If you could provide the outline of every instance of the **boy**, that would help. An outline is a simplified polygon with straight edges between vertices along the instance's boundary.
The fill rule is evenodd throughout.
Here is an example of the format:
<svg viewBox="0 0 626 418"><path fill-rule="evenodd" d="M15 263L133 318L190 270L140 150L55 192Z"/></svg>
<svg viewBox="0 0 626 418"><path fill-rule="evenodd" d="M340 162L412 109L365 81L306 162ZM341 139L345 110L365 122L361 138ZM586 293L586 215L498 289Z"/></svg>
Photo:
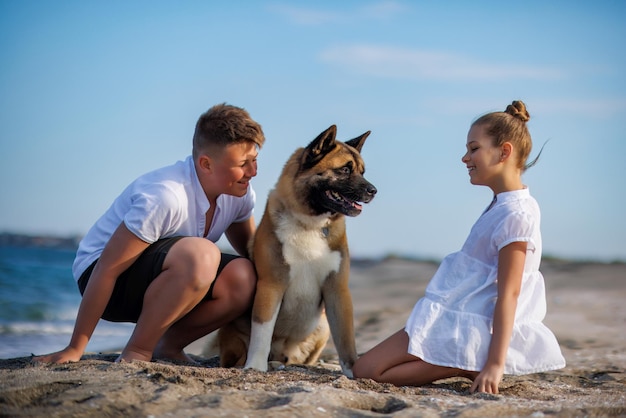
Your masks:
<svg viewBox="0 0 626 418"><path fill-rule="evenodd" d="M265 140L261 127L244 109L220 103L199 117L194 134L192 155L185 160L143 175L129 185L80 242L72 271L83 296L70 344L61 351L36 358L35 361L61 363L79 361L100 318L111 321L136 323L133 334L116 361L149 360L153 358L192 361L182 350L189 344L243 314L252 304L256 285L256 275L253 265L247 258L247 243L256 230L252 212L256 195L248 182L257 174L257 155ZM222 254L215 243L224 232L234 249L243 257Z"/></svg>

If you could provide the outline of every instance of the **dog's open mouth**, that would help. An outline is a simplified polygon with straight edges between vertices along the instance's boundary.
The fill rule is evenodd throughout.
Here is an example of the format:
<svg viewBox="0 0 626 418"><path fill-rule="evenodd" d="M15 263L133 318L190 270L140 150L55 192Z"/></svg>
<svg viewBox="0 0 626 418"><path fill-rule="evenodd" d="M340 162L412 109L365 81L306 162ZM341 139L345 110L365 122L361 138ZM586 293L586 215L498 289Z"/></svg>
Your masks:
<svg viewBox="0 0 626 418"><path fill-rule="evenodd" d="M350 199L335 191L327 190L325 193L328 198L335 203L349 211L355 210L360 211L362 210L362 205L358 202Z"/></svg>

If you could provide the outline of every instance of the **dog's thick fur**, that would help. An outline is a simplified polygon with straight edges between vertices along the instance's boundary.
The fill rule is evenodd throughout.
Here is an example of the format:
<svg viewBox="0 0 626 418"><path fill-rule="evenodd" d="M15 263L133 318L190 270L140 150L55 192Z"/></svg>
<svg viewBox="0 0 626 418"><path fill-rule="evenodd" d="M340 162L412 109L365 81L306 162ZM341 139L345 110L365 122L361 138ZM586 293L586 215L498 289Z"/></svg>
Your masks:
<svg viewBox="0 0 626 418"><path fill-rule="evenodd" d="M258 274L258 281L251 319L243 317L220 329L217 342L220 350L220 359L222 367L243 366L264 371L268 369L268 361L277 361L287 364L311 364L317 361L331 333L337 350L343 373L352 378L352 366L356 358L354 335L352 301L348 286L350 263L344 216L357 216L362 210L360 203L369 203L377 192L376 188L363 177L365 168L360 152L369 132L344 143L336 140L336 128L333 124L306 147L296 150L286 163L275 187L269 195L265 211L250 247L250 252Z"/></svg>

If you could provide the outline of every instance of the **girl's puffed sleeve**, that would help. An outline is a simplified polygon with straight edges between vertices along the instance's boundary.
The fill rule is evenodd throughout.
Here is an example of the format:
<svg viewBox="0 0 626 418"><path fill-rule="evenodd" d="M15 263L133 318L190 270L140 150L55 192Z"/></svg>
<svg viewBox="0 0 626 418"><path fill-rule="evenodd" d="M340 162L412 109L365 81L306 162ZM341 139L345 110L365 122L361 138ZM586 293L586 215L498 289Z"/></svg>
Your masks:
<svg viewBox="0 0 626 418"><path fill-rule="evenodd" d="M506 246L514 242L528 242L527 251L534 251L536 247L534 236L535 230L538 226L534 217L527 212L520 211L508 214L501 222L499 226L495 229L493 237L493 242L497 249L499 251Z"/></svg>

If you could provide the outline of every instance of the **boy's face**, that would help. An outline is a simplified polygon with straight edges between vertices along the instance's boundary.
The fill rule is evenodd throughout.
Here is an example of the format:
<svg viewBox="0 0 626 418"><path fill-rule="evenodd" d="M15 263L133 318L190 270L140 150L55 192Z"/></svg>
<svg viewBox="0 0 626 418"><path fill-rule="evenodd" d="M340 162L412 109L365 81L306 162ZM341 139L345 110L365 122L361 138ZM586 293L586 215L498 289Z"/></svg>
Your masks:
<svg viewBox="0 0 626 418"><path fill-rule="evenodd" d="M213 163L213 174L214 184L220 191L220 193L241 197L247 193L249 182L257 173L257 162L258 150L256 145L252 142L243 142L245 143L232 144L225 147L219 155L212 159Z"/></svg>

